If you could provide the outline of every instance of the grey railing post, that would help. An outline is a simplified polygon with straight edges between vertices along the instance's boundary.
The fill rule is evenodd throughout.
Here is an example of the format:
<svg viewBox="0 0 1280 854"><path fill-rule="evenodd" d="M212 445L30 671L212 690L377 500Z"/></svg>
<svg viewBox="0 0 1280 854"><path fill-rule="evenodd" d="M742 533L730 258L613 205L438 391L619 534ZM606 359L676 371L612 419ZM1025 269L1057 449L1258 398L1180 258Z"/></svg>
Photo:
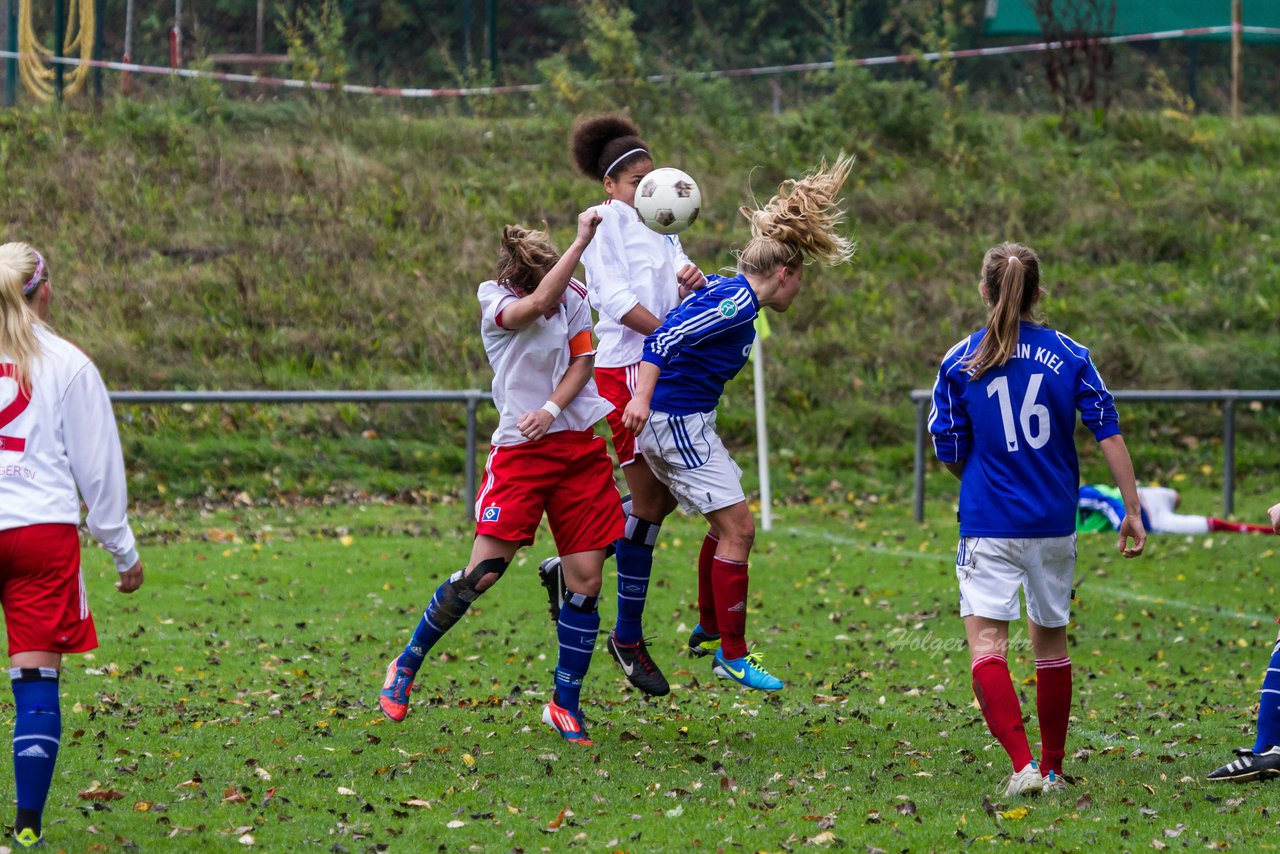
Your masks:
<svg viewBox="0 0 1280 854"><path fill-rule="evenodd" d="M924 521L925 459L926 399L916 399L916 408L915 441L914 454L914 484L913 499L914 519L918 524Z"/></svg>
<svg viewBox="0 0 1280 854"><path fill-rule="evenodd" d="M475 513L474 508L476 492L476 463L477 399L474 395L467 398L467 430L466 437L465 482L466 520L475 521Z"/></svg>
<svg viewBox="0 0 1280 854"><path fill-rule="evenodd" d="M1224 400L1223 415L1223 452L1224 456L1223 465L1223 509L1224 517L1228 518L1233 514L1234 504L1235 456L1235 398L1229 397Z"/></svg>

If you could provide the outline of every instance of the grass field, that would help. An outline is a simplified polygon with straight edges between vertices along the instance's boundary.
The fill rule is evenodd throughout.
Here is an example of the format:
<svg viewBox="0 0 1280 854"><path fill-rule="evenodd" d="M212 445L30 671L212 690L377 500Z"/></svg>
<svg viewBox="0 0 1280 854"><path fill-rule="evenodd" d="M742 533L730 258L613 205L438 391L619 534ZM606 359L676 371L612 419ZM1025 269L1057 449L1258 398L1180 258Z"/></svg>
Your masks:
<svg viewBox="0 0 1280 854"><path fill-rule="evenodd" d="M1011 770L973 704L954 591L954 516L936 500L923 527L910 522L908 507L858 500L836 506L782 509L753 562L750 636L788 688L777 696L742 694L681 649L696 618L694 558L702 531L689 519L674 520L664 531L647 620L655 654L675 686L669 698L648 702L629 689L600 646L583 695L595 748L565 746L539 722L554 661L554 635L534 569L549 545L524 551L497 590L482 599L426 662L404 724L386 723L375 704L385 662L399 650L437 582L464 561L470 536L458 507L371 506L229 511L180 518L141 516L147 585L130 599L114 593L106 555L86 549L86 572L103 645L94 655L70 658L64 672L64 743L45 824L51 850L286 850L310 843L331 850L788 850L817 847L921 851L1018 842L1094 850L1215 847L1255 850L1275 846L1274 787L1208 785L1203 779L1238 744L1251 744L1256 693L1274 638L1274 540L1268 537L1154 538L1145 558L1121 562L1106 535L1082 539L1071 645L1077 688L1066 772L1076 779L1068 795L1004 803L999 786ZM1023 647L1010 654L1035 742L1033 664Z"/></svg>

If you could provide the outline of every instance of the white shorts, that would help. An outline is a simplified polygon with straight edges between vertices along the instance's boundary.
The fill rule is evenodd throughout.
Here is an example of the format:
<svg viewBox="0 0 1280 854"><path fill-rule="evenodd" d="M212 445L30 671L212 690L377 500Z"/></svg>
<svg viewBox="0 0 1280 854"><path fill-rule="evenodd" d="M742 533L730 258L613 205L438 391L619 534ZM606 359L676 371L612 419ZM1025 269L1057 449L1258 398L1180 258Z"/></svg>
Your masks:
<svg viewBox="0 0 1280 854"><path fill-rule="evenodd" d="M1011 538L962 537L957 550L956 569L960 592L960 613L962 617L973 615L1001 621L1016 621L1020 618L1019 589L1024 591L1028 618L1038 625L1049 628L1065 626L1069 623L1076 554L1076 537L1074 533L1065 537L1015 539Z"/></svg>
<svg viewBox="0 0 1280 854"><path fill-rule="evenodd" d="M673 415L654 410L637 438L637 446L654 474L670 491L684 511L705 514L745 501L746 497L740 482L741 470L731 458L715 430L716 412L687 415Z"/></svg>

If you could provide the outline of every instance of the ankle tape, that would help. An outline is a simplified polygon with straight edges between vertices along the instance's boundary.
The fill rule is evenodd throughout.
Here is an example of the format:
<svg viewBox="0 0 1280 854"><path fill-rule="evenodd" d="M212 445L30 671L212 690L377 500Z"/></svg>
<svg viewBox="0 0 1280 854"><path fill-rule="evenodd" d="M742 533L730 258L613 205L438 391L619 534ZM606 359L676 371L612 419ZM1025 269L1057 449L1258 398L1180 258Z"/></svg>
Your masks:
<svg viewBox="0 0 1280 854"><path fill-rule="evenodd" d="M647 546L651 548L655 546L661 524L648 521L632 515L628 515L625 526L624 540L631 543Z"/></svg>

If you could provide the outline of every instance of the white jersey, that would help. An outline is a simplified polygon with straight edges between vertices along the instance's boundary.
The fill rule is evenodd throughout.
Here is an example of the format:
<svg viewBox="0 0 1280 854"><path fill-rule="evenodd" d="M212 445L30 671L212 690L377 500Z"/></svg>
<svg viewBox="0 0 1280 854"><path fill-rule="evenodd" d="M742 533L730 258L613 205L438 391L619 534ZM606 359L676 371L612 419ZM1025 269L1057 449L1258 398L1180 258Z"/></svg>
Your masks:
<svg viewBox="0 0 1280 854"><path fill-rule="evenodd" d="M596 330L598 339L596 366L608 368L624 367L638 363L642 355L644 335L625 326L620 320L638 305L643 306L661 322L679 302L677 271L690 262L676 236L658 234L644 224L635 208L616 199L594 207L602 219L592 240L582 255L591 301L599 314Z"/></svg>
<svg viewBox="0 0 1280 854"><path fill-rule="evenodd" d="M0 354L0 530L43 524L79 524L81 498L88 507L86 522L90 533L112 554L118 571L128 570L139 560L127 515L127 488L121 447L109 397L96 367L85 354L69 342L40 326L35 329L41 353L34 366L30 399L19 395L13 362Z"/></svg>
<svg viewBox="0 0 1280 854"><path fill-rule="evenodd" d="M585 332L588 342L592 326L585 285L572 279L555 313L549 318L545 316L518 330L504 329L499 322L501 311L521 297L493 280L479 285L478 296L482 309L481 331L486 352L493 371L492 394L499 413L499 424L491 439L493 446L508 446L528 442L515 426L522 415L539 409L550 397L567 371L571 361L570 340ZM588 430L614 408L598 394L593 377L553 422L548 432Z"/></svg>

